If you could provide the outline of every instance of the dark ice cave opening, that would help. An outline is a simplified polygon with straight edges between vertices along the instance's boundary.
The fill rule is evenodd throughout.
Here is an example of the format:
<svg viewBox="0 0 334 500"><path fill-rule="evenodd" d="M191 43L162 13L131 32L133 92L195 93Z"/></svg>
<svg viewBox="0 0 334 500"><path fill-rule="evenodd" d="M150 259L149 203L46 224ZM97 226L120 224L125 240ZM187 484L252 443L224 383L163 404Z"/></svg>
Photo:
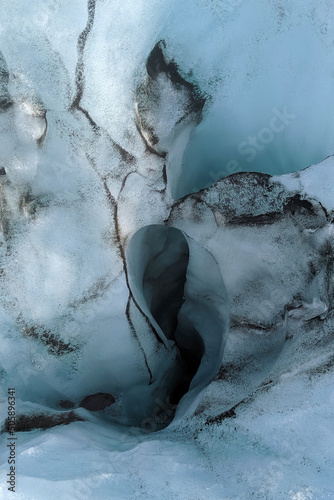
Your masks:
<svg viewBox="0 0 334 500"><path fill-rule="evenodd" d="M163 428L173 419L177 407L186 394L189 402L195 394L209 383L218 371L225 342L228 320L228 311L225 287L213 257L196 243L192 241L176 228L160 225L153 225L142 228L132 237L127 250L127 259L132 292L139 307L156 326L169 350L176 352L174 364L167 375L162 372L155 394L168 392L167 398L172 408L169 419L164 419Z"/></svg>
<svg viewBox="0 0 334 500"><path fill-rule="evenodd" d="M180 230L163 226L152 226L147 228L145 237L146 261L142 278L142 291L147 304L153 317L167 338L174 341L178 349L180 357L181 375L170 396L170 403L176 406L184 394L188 391L191 381L197 372L205 350L203 341L199 333L191 322L179 314L185 300L184 293L189 257L189 249L186 239Z"/></svg>
<svg viewBox="0 0 334 500"><path fill-rule="evenodd" d="M180 231L172 228L167 230L163 229L157 229L153 226L147 229L146 237L150 254L144 270L142 281L143 293L147 303L153 316L168 339L174 339L175 331L177 327L177 316L183 302L183 294L189 257L189 250L185 239Z"/></svg>

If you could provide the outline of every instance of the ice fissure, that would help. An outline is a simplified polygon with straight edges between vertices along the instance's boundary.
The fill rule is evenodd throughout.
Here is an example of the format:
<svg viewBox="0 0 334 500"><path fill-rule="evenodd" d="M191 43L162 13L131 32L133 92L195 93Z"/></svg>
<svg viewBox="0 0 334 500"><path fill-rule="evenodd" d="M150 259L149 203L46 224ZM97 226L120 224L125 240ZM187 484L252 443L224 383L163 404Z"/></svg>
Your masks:
<svg viewBox="0 0 334 500"><path fill-rule="evenodd" d="M133 236L128 245L127 258L129 265L129 275L131 287L139 305L156 324L163 337L177 349L177 377L170 389L169 398L172 405L177 405L190 388L192 396L209 383L218 372L225 346L229 317L229 306L224 285L217 264L210 254L177 229L165 226L152 225L141 229Z"/></svg>

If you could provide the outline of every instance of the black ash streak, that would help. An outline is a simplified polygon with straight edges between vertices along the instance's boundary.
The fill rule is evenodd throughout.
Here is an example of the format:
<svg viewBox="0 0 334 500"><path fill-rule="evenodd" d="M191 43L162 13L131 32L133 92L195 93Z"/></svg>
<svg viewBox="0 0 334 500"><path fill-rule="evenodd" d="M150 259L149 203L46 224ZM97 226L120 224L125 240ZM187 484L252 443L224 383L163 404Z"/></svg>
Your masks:
<svg viewBox="0 0 334 500"><path fill-rule="evenodd" d="M84 115L89 122L94 132L99 133L102 129L94 120L86 109L81 106L81 101L83 96L85 84L85 77L84 56L86 44L89 36L93 28L96 8L96 0L88 0L87 8L88 12L88 18L86 26L79 36L77 45L78 57L76 68L75 87L76 85L76 94L70 107L71 111L77 110L84 114ZM134 157L121 146L112 139L108 133L104 129L104 131L109 137L114 147L120 155L123 161L130 162L134 162Z"/></svg>
<svg viewBox="0 0 334 500"><path fill-rule="evenodd" d="M93 27L94 20L95 16L96 0L88 0L88 18L86 26L80 35L78 41L78 59L76 69L76 95L71 105L71 109L77 109L84 113L87 118L90 122L94 129L98 126L96 124L89 115L88 112L81 108L80 104L83 94L85 82L84 67L84 52L88 37Z"/></svg>
<svg viewBox="0 0 334 500"><path fill-rule="evenodd" d="M61 425L67 425L73 422L85 421L84 419L72 411L68 412L60 412L56 414L38 413L30 415L19 415L16 420L16 432L28 432L34 430L40 429L44 430L52 428ZM1 433L8 432L8 420L6 419L3 427Z"/></svg>
<svg viewBox="0 0 334 500"><path fill-rule="evenodd" d="M19 316L17 322L22 333L26 338L32 338L39 341L43 345L46 347L49 354L56 356L63 356L61 355L72 353L78 350L79 347L70 343L67 343L60 339L49 330L43 328L39 325L28 326Z"/></svg>
<svg viewBox="0 0 334 500"><path fill-rule="evenodd" d="M96 5L96 0L88 0L87 8L88 10L88 18L86 26L79 36L77 45L78 57L76 68L75 84L76 86L76 94L70 108L71 111L76 110L82 112L89 122L93 130L96 132L98 131L99 127L90 115L88 111L81 106L81 102L83 95L85 84L84 58L84 54L87 41L89 35L93 27L95 15Z"/></svg>
<svg viewBox="0 0 334 500"><path fill-rule="evenodd" d="M129 295L128 299L125 313L132 333L134 337L137 341L141 351L142 351L144 358L145 364L150 375L149 384L150 386L153 382L153 377L152 372L149 366L146 354L143 347L142 346L137 333L131 317L130 309L132 297ZM152 328L153 329L152 325L148 325Z"/></svg>
<svg viewBox="0 0 334 500"><path fill-rule="evenodd" d="M219 424L223 422L223 420L230 418L236 418L236 414L235 409L236 409L238 405L235 406L228 410L215 417L209 418L206 420L205 425L208 425Z"/></svg>

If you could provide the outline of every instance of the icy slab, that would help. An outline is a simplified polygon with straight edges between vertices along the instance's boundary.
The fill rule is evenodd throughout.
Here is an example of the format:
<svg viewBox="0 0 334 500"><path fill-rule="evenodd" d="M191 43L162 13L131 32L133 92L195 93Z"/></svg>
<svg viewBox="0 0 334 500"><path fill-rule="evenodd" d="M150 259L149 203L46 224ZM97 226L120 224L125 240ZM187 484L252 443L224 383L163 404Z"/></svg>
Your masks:
<svg viewBox="0 0 334 500"><path fill-rule="evenodd" d="M331 189L333 176L334 157L330 156L321 163L321 177L319 177L319 173L317 165L312 166L294 174L294 176L278 177L278 181L283 183L287 188L293 191L300 192L305 196L313 197L314 199L318 200L329 213L332 213L334 209L334 197Z"/></svg>
<svg viewBox="0 0 334 500"><path fill-rule="evenodd" d="M44 498L206 498L211 499L254 498L333 498L333 390L333 157L333 142L332 9L327 0L303 2L303 8L286 1L254 4L249 1L167 3L156 0L136 5L130 0L25 2L3 1L0 31L0 181L1 237L0 254L1 426L6 421L6 391L9 386L17 387L17 408L29 429L19 433L18 458L19 476L17 497L26 500ZM82 400L103 393L113 402L97 415L81 407ZM1 494L6 498L7 454L1 447ZM143 229L160 226L157 239L140 240ZM180 235L159 247L163 231ZM185 251L173 254L177 240ZM180 375L189 385L180 390ZM267 175L300 170L284 176Z"/></svg>
<svg viewBox="0 0 334 500"><path fill-rule="evenodd" d="M290 322L298 322L300 331L304 330L306 324L316 318L325 319L331 310L333 290L332 275L332 254L333 242L330 212L318 201L311 196L287 190L284 186L289 186L289 178L293 186L295 174L274 178L261 174L236 174L217 182L214 186L177 202L172 209L168 224L186 231L188 235L200 242L214 257L219 265L231 304L230 333L224 361L215 383L218 394L213 397L227 405L226 410L233 406L244 391L250 390L268 375L276 358L290 334ZM321 176L322 164L318 166L318 181L321 185L322 199L332 191L332 180L328 182L327 172L329 159L323 165L325 176ZM209 408L213 388L209 388L209 395L202 406ZM237 384L241 392L234 393ZM333 180L333 160L331 160Z"/></svg>

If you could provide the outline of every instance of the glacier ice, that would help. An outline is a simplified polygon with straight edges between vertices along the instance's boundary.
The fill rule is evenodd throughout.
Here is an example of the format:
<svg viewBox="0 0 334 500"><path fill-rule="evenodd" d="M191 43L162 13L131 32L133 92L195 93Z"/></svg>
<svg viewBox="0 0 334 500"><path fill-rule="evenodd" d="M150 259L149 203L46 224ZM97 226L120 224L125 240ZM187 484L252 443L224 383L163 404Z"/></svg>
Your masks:
<svg viewBox="0 0 334 500"><path fill-rule="evenodd" d="M53 0L41 1L3 0L0 27L0 205L1 219L0 262L1 424L5 429L7 387L17 388L17 499L181 498L189 499L320 499L333 497L333 218L334 154L332 112L333 9L329 0L299 2L242 0L165 2L161 0L135 3L130 0ZM8 498L6 433L1 433L0 498Z"/></svg>

